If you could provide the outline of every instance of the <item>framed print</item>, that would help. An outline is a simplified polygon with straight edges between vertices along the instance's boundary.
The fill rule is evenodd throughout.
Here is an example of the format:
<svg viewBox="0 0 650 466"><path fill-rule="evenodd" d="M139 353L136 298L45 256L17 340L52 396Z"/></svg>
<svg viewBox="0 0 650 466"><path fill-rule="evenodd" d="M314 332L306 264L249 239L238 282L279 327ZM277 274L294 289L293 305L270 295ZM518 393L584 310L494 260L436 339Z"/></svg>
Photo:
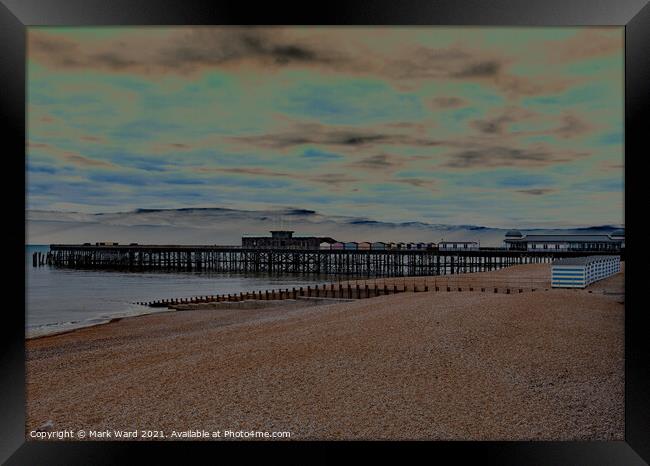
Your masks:
<svg viewBox="0 0 650 466"><path fill-rule="evenodd" d="M404 450L505 464L645 464L649 457L647 328L639 288L642 240L637 203L642 202L642 135L647 121L649 8L645 2L408 2L334 2L312 10L222 3L2 1L2 118L7 129L8 265L26 273L8 273L14 306L7 306L3 358L2 459L8 464L116 464L134 453L221 452L298 454L335 460L355 447L401 458Z"/></svg>

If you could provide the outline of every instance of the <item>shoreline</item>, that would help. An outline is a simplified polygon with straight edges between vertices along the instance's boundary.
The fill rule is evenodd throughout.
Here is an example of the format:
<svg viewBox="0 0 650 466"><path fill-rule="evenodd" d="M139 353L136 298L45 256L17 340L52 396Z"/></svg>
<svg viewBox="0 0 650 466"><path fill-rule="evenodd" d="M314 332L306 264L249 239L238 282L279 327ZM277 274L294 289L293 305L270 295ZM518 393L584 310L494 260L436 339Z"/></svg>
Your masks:
<svg viewBox="0 0 650 466"><path fill-rule="evenodd" d="M546 270L550 264L528 264L524 265L515 265L488 272L470 272L459 274L449 274L434 276L380 277L376 278L361 278L353 280L348 279L339 281L343 284L371 282L387 283L389 287L395 284L410 286L419 285L424 283L456 286L488 285L495 286L509 286L514 289L523 284L535 286L540 285L550 290L550 268L547 277ZM179 312L173 307L165 308L147 308L161 310L151 310L141 313L129 315L110 317L106 317L106 321L94 323L84 324L70 328L31 336L25 336L26 341L56 336L98 326L102 326L124 320L155 314L161 314ZM519 273L520 267L528 269L535 269L535 273L529 273L524 279L514 277ZM598 281L586 288L574 290L591 293L600 289ZM621 269L624 271L624 261ZM50 325L61 325L59 324L46 324Z"/></svg>
<svg viewBox="0 0 650 466"><path fill-rule="evenodd" d="M36 335L28 336L26 333L25 340L27 341L31 341L57 336L73 333L84 329L98 327L109 324L116 323L126 318L132 318L144 316L150 314L142 314L138 315L124 317L118 317L112 318L104 322L94 323L65 330L62 330L51 333Z"/></svg>
<svg viewBox="0 0 650 466"><path fill-rule="evenodd" d="M159 310L154 310L147 312L120 316L108 317L99 322L78 322L79 325L74 325L68 328L58 329L53 329L52 332L33 334L29 335L26 328L25 330L25 341L29 341L61 335L75 332L90 328L99 327L118 322L122 320L136 318L156 314L163 314L167 312L172 312L172 310L166 308ZM65 325L65 323L45 324L45 326L50 326L55 327Z"/></svg>
<svg viewBox="0 0 650 466"><path fill-rule="evenodd" d="M550 289L550 269L546 278L544 272L540 274L540 270L544 271L550 264L527 264L525 265L515 265L488 272L470 272L459 274L448 274L433 276L379 277L340 280L343 285L370 282L387 283L389 287L395 284L410 286L414 284L420 285L424 283L455 286L488 285L506 286L506 284L513 288L523 285L541 286ZM162 314L180 311L174 307L160 308L148 308L148 310L142 313L128 315L106 316L105 321L94 323L79 322L80 325L65 329L29 336L25 329L25 341L40 339L74 332L85 329L106 325L120 321L155 314ZM513 279L513 275L517 274L519 267L531 268L531 266L538 270L525 279ZM577 290L591 293L599 288L598 281L583 290ZM43 324L55 326L66 324ZM322 284L326 282L314 282L314 284ZM621 268L624 272L624 261ZM327 283L339 283L332 281Z"/></svg>
<svg viewBox="0 0 650 466"><path fill-rule="evenodd" d="M595 291L558 290L511 294L442 292L403 293L322 306L288 306L287 302L262 309L230 309L150 314L27 342L27 431L51 420L56 428L185 430L189 428L220 429L231 428L292 432L291 439L566 440L615 440L624 438L624 307L620 296L602 293L622 288L625 275L618 274L603 281Z"/></svg>

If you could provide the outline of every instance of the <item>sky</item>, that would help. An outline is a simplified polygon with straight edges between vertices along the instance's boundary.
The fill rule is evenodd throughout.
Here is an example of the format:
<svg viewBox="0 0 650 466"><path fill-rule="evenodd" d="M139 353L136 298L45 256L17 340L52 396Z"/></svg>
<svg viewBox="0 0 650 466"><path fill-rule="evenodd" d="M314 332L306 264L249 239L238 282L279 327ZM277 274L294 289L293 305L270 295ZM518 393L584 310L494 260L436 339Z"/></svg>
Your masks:
<svg viewBox="0 0 650 466"><path fill-rule="evenodd" d="M427 27L99 27L87 28L32 27L28 29L27 138L27 209L85 212L123 212L144 208L216 207L249 210L286 207L311 209L327 215L357 216L383 221L482 225L496 227L571 227L623 224L624 32L623 27L529 28Z"/></svg>

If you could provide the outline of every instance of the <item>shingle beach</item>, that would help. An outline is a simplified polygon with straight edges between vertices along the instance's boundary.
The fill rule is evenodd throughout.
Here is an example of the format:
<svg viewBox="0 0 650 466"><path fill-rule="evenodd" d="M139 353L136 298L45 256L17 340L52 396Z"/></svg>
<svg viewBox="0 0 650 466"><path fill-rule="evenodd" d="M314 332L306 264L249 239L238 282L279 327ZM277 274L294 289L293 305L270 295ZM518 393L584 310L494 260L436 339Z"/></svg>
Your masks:
<svg viewBox="0 0 650 466"><path fill-rule="evenodd" d="M261 309L222 309L181 311L127 318L111 323L27 341L27 433L51 420L55 430L102 429L183 431L192 429L290 431L292 440L325 439L522 440L624 440L624 276L623 272L582 290L539 289L510 294L473 291L404 293L348 302L304 307L289 301ZM478 286L510 277L528 277L539 280L549 276L549 264L533 264L463 277Z"/></svg>

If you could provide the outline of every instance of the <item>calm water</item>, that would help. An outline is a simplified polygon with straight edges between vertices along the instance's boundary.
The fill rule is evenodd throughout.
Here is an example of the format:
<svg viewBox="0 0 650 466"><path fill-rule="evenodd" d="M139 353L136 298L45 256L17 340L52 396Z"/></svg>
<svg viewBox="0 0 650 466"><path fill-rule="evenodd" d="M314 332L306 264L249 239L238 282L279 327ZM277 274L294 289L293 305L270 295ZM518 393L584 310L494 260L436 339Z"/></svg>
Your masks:
<svg viewBox="0 0 650 466"><path fill-rule="evenodd" d="M324 277L249 275L198 273L171 273L155 272L139 273L81 270L54 268L48 266L32 267L32 253L36 251L47 252L48 246L26 246L26 332L28 336L39 335L106 322L112 318L156 312L167 312L166 309L153 308L132 304L137 301L148 301L164 298L176 298L277 288L288 288L327 281Z"/></svg>

